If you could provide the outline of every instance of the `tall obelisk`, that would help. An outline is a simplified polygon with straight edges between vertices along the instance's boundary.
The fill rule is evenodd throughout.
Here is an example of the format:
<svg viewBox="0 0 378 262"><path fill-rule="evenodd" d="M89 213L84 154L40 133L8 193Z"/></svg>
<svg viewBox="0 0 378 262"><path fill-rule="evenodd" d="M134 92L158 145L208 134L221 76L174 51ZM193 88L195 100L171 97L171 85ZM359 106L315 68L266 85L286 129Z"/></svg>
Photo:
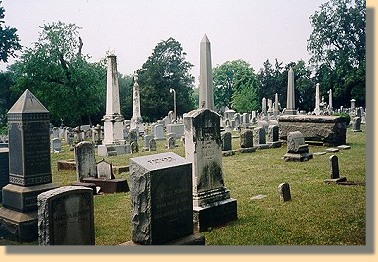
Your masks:
<svg viewBox="0 0 378 262"><path fill-rule="evenodd" d="M107 86L106 109L106 114L103 119L104 123L104 136L103 145L120 144L124 143L123 132L123 123L124 117L121 115L120 110L119 87L118 83L117 66L116 55L111 55L107 57Z"/></svg>
<svg viewBox="0 0 378 262"><path fill-rule="evenodd" d="M319 85L320 87L319 83L317 83L315 89L316 89L315 96L315 107L314 111L315 115L320 115L320 90Z"/></svg>
<svg viewBox="0 0 378 262"><path fill-rule="evenodd" d="M287 96L287 103L285 113L285 115L296 115L295 103L295 99L294 80L294 73L292 68L290 67L289 71L288 72L288 77Z"/></svg>
<svg viewBox="0 0 378 262"><path fill-rule="evenodd" d="M210 42L208 38L205 33L203 38L200 43L200 71L199 94L199 109L204 108L214 110L214 106L213 83L212 67L211 58L211 51Z"/></svg>
<svg viewBox="0 0 378 262"><path fill-rule="evenodd" d="M140 110L140 96L138 80L138 76L136 73L134 76L133 95L133 115L131 119L130 125L131 129L136 129L139 133L139 128L142 127L142 120Z"/></svg>

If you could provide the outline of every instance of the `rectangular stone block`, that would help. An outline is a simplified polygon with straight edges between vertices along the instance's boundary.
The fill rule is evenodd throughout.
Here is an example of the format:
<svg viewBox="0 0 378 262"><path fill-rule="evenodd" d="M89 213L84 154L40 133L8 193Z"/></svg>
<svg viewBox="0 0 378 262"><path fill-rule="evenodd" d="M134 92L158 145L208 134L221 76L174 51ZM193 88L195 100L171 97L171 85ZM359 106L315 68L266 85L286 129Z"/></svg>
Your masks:
<svg viewBox="0 0 378 262"><path fill-rule="evenodd" d="M193 213L192 190L192 164L185 159L172 152L169 152L141 157L131 158L130 163L131 194L132 202L132 241L141 244L161 244L193 233Z"/></svg>

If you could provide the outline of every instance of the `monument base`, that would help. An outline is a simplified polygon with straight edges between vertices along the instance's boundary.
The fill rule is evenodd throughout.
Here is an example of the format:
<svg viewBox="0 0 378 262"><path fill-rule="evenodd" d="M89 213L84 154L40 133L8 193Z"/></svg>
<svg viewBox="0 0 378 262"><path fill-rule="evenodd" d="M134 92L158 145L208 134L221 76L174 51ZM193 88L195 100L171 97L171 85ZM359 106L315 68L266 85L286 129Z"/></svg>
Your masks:
<svg viewBox="0 0 378 262"><path fill-rule="evenodd" d="M345 182L347 181L346 177L338 177L340 178L328 179L327 179L322 180L326 183L331 183L329 184L333 183L337 183L336 184L341 182Z"/></svg>
<svg viewBox="0 0 378 262"><path fill-rule="evenodd" d="M250 153L255 152L257 148L255 147L251 147L247 148L240 148L239 151L241 153Z"/></svg>
<svg viewBox="0 0 378 262"><path fill-rule="evenodd" d="M270 148L270 144L259 144L255 145L256 148L260 150L262 149L266 149Z"/></svg>
<svg viewBox="0 0 378 262"><path fill-rule="evenodd" d="M313 158L313 154L311 153L307 153L303 152L301 153L286 153L283 158L284 160L288 162L291 161L296 161L300 162L307 161Z"/></svg>
<svg viewBox="0 0 378 262"><path fill-rule="evenodd" d="M37 195L46 191L57 188L58 186L52 183L46 183L48 184L43 184L31 186L26 187L13 184L9 184L4 187L2 193L3 197L2 202L3 207L10 208L22 212L29 212L37 210Z"/></svg>
<svg viewBox="0 0 378 262"><path fill-rule="evenodd" d="M205 206L193 206L193 216L194 224L196 228L199 232L208 231L209 228L217 226L223 225L229 222L237 219L237 200L230 198L225 200L219 201L209 204Z"/></svg>
<svg viewBox="0 0 378 262"><path fill-rule="evenodd" d="M23 213L10 209L4 207L0 209L0 234L3 238L14 241L21 242L30 242L38 240L38 220L37 211L27 213Z"/></svg>
<svg viewBox="0 0 378 262"><path fill-rule="evenodd" d="M235 155L235 151L237 150L230 150L226 151L222 151L222 156L226 157L229 156Z"/></svg>
<svg viewBox="0 0 378 262"><path fill-rule="evenodd" d="M96 186L97 187L95 183L78 182L77 182L74 182L70 184L73 186L81 186L91 188L93 191L93 195L97 195L97 190Z"/></svg>
<svg viewBox="0 0 378 262"><path fill-rule="evenodd" d="M269 147L272 148L277 148L281 147L282 143L281 141L278 141L274 142L268 142Z"/></svg>
<svg viewBox="0 0 378 262"><path fill-rule="evenodd" d="M127 144L120 145L111 144L107 145L98 145L97 150L98 148L98 156L114 156L131 153L131 150L130 145L125 145Z"/></svg>
<svg viewBox="0 0 378 262"><path fill-rule="evenodd" d="M124 179L102 179L90 177L82 178L82 182L87 183L92 183L100 187L102 192L106 193L129 192L130 190L126 180Z"/></svg>
<svg viewBox="0 0 378 262"><path fill-rule="evenodd" d="M197 233L194 233L177 239L175 239L158 245L205 245L205 237L202 235ZM125 246L143 246L143 245L136 243L132 241L129 241L127 242L119 244Z"/></svg>

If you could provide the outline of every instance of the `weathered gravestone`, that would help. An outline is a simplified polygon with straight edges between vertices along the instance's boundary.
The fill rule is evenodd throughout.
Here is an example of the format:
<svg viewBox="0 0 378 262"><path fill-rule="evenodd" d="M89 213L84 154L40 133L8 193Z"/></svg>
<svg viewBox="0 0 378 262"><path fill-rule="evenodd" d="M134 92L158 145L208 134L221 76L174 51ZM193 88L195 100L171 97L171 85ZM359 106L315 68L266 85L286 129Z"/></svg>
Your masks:
<svg viewBox="0 0 378 262"><path fill-rule="evenodd" d="M288 133L287 138L287 152L283 157L285 161L306 161L313 158L313 154L309 152L309 149L308 144L305 143L304 137L302 133L298 131L294 131L296 132L292 132Z"/></svg>
<svg viewBox="0 0 378 262"><path fill-rule="evenodd" d="M162 124L156 124L155 126L154 124L153 131L154 137L156 140L160 140L164 139L164 125Z"/></svg>
<svg viewBox="0 0 378 262"><path fill-rule="evenodd" d="M343 182L347 181L346 177L340 177L339 172L338 158L336 155L332 155L329 157L330 175L331 175L329 179L325 179L324 182L329 183L334 183Z"/></svg>
<svg viewBox="0 0 378 262"><path fill-rule="evenodd" d="M223 224L237 219L237 200L230 197L230 191L225 187L224 183L222 165L222 146L220 130L220 116L216 113L208 109L200 109L189 112L184 116L185 132L185 158L193 164L192 181L193 179L193 200L194 220L199 231L204 231L211 227Z"/></svg>
<svg viewBox="0 0 378 262"><path fill-rule="evenodd" d="M222 154L223 156L227 156L234 155L235 152L232 149L232 136L231 132L226 131L221 134L222 146Z"/></svg>
<svg viewBox="0 0 378 262"><path fill-rule="evenodd" d="M144 135L144 145L143 150L149 150L149 143L153 138L153 136L151 135Z"/></svg>
<svg viewBox="0 0 378 262"><path fill-rule="evenodd" d="M93 192L90 188L75 186L65 186L59 188L47 191L38 195L38 239L39 245L95 245L94 213L93 200Z"/></svg>
<svg viewBox="0 0 378 262"><path fill-rule="evenodd" d="M242 153L247 153L254 152L256 151L256 147L254 147L253 134L252 130L246 129L247 130L243 130L240 135L240 147L239 152Z"/></svg>
<svg viewBox="0 0 378 262"><path fill-rule="evenodd" d="M284 202L289 201L291 200L291 196L290 187L288 183L281 183L278 187L279 196L281 201Z"/></svg>
<svg viewBox="0 0 378 262"><path fill-rule="evenodd" d="M154 138L150 140L149 143L149 151L155 151L157 150L157 146L156 141Z"/></svg>
<svg viewBox="0 0 378 262"><path fill-rule="evenodd" d="M37 223L37 195L45 191L56 188L52 181L50 154L50 123L49 112L29 90L26 90L8 112L9 138L9 184L3 187L2 196L2 208L0 208L0 235L6 238L18 241L32 241L36 240L38 236Z"/></svg>
<svg viewBox="0 0 378 262"><path fill-rule="evenodd" d="M61 144L61 140L58 138L55 138L51 139L51 148L52 152L57 153L61 152L62 149Z"/></svg>
<svg viewBox="0 0 378 262"><path fill-rule="evenodd" d="M268 129L267 138L268 136L267 143L271 148L276 148L281 147L281 143L279 140L279 129L278 125L269 125Z"/></svg>
<svg viewBox="0 0 378 262"><path fill-rule="evenodd" d="M172 152L166 153L156 154L140 157L130 159L131 198L132 204L132 242L138 244L147 245L170 244L204 244L204 237L197 234L193 234L193 212L192 189L192 163Z"/></svg>
<svg viewBox="0 0 378 262"><path fill-rule="evenodd" d="M9 182L9 149L7 148L0 148L0 203L2 200L2 188L8 184Z"/></svg>
<svg viewBox="0 0 378 262"><path fill-rule="evenodd" d="M76 165L76 169L77 181L81 181L85 178L90 177L97 177L96 163L95 156L95 148L93 143L86 141L85 141L78 143L74 148L75 159Z"/></svg>
<svg viewBox="0 0 378 262"><path fill-rule="evenodd" d="M268 148L269 146L266 142L266 132L265 128L261 127L257 127L253 129L253 141L254 145L260 149Z"/></svg>
<svg viewBox="0 0 378 262"><path fill-rule="evenodd" d="M361 129L361 117L354 117L352 120L352 132L359 132L363 131Z"/></svg>
<svg viewBox="0 0 378 262"><path fill-rule="evenodd" d="M139 147L137 141L132 141L130 145L131 151L132 154L140 152L139 151Z"/></svg>
<svg viewBox="0 0 378 262"><path fill-rule="evenodd" d="M108 162L103 159L96 164L97 173L97 177L100 179L113 179L115 178L113 172L112 164Z"/></svg>

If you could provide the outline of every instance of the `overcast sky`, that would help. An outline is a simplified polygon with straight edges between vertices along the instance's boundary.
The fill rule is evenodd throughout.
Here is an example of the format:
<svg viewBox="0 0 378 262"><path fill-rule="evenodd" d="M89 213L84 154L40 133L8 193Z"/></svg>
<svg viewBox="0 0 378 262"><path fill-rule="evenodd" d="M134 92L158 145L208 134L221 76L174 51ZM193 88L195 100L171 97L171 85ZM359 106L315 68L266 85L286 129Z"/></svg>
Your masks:
<svg viewBox="0 0 378 262"><path fill-rule="evenodd" d="M194 65L192 72L197 81L199 74L199 44L205 33L211 42L212 58L213 67L231 60L242 59L249 62L256 71L263 67L263 62L268 59L273 63L276 58L285 64L302 59L308 62L307 41L312 30L309 18L326 0L169 0L111 0L105 1L93 0L4 0L2 4L5 9L5 24L17 28L22 46L31 47L33 42L37 41L39 33L43 24L59 21L67 23L73 23L81 27L80 34L84 42L83 53L88 54L92 57L91 61L97 61L106 56L107 51L114 52L118 60L118 71L124 74L131 74L142 66L158 42L172 37L181 43L183 49L187 54L187 60ZM5 69L3 64L0 69Z"/></svg>

